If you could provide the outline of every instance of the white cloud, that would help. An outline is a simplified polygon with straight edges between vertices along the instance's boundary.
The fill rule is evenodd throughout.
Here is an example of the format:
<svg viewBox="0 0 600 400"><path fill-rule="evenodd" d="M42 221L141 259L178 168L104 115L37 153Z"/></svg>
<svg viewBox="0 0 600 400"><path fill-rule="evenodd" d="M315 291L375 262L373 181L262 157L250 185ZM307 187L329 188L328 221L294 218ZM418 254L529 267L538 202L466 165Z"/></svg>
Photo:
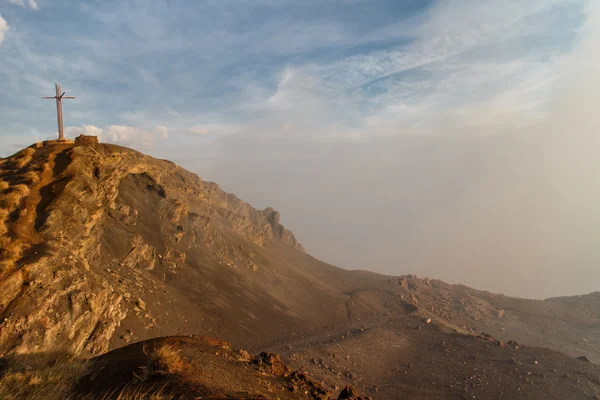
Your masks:
<svg viewBox="0 0 600 400"><path fill-rule="evenodd" d="M39 5L38 0L28 0L27 3L23 0L9 0L7 1L11 4L16 5L27 8L28 7L33 10L39 10Z"/></svg>
<svg viewBox="0 0 600 400"><path fill-rule="evenodd" d="M186 133L186 134L199 137L205 137L209 136L214 137L225 137L239 132L243 129L241 125L221 122L223 118L216 115L207 114L201 118L195 116L193 117L195 121L202 121L202 124L195 124L191 123L187 124L188 119L179 122L180 118L173 122L178 132ZM191 124L192 128L188 128Z"/></svg>
<svg viewBox="0 0 600 400"><path fill-rule="evenodd" d="M69 127L65 129L66 136L72 138L81 134L88 135L97 136L101 142L105 142L119 144L125 146L137 148L149 148L154 144L156 140L164 140L168 139L168 128L164 126L158 125L152 130L146 130L138 127L118 125L112 125L103 129L92 125L84 125L80 127Z"/></svg>
<svg viewBox="0 0 600 400"><path fill-rule="evenodd" d="M103 133L102 129L92 125L84 125L81 127L67 127L66 132L67 136L74 137L82 134L92 136L101 136Z"/></svg>
<svg viewBox="0 0 600 400"><path fill-rule="evenodd" d="M458 0L454 2L438 2L419 22L411 21L414 26L413 41L396 47L362 51L333 61L293 61L280 71L275 85L245 78L236 84L243 89L235 108L250 116L237 131L250 136L293 135L315 139L354 139L367 136L435 133L454 129L489 135L528 125L546 116L549 94L557 77L556 65L565 50L564 43L557 45L553 39L547 39L544 46L524 46L532 35L556 30L556 19L563 7L574 5L572 13L576 15L584 0L551 0L541 3L534 0L508 0L508 7L503 0L487 0L482 4L474 0ZM565 23L565 39L576 27L573 20L559 19Z"/></svg>
<svg viewBox="0 0 600 400"><path fill-rule="evenodd" d="M5 36L5 32L8 31L9 27L9 26L7 22L2 16L0 13L0 45L4 40Z"/></svg>
<svg viewBox="0 0 600 400"><path fill-rule="evenodd" d="M422 108L422 102L432 103L438 102L437 107L447 109L470 102L476 104L481 101L481 96L495 97L503 91L523 86L528 78L533 83L543 75L547 93L553 79L547 79L547 66L557 59L549 50L549 44L527 48L528 43L537 33L545 35L556 28L556 14L565 11L565 7L574 6L569 11L576 14L586 0L550 0L543 2L532 0L489 0L483 1L459 0L450 2L438 2L414 28L414 39L411 43L374 51L367 51L331 62L323 63L309 63L301 66L304 73L319 79L319 85L336 89L339 97L347 95L344 91L360 92L377 111L402 104ZM504 79L501 85L489 86L490 82L500 82L502 75ZM477 100L472 102L474 91L479 91ZM554 52L560 52L558 45L554 44ZM566 36L573 27L564 30ZM537 92L544 92L539 84ZM521 103L525 102L515 97Z"/></svg>
<svg viewBox="0 0 600 400"><path fill-rule="evenodd" d="M169 135L168 128L165 126L158 125L157 127L156 125L155 131L159 139L164 140L168 139Z"/></svg>
<svg viewBox="0 0 600 400"><path fill-rule="evenodd" d="M209 134L209 130L207 128L201 127L194 127L189 131L192 133L196 135L207 135Z"/></svg>

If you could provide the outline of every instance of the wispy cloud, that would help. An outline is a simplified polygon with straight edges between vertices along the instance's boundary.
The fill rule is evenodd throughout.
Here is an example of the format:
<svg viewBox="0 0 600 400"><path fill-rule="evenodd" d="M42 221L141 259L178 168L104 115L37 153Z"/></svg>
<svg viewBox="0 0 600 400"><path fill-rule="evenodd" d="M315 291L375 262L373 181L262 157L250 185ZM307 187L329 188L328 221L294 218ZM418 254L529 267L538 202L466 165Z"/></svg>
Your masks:
<svg viewBox="0 0 600 400"><path fill-rule="evenodd" d="M10 4L17 5L24 7L26 6L25 0L8 0L6 1Z"/></svg>
<svg viewBox="0 0 600 400"><path fill-rule="evenodd" d="M8 23L7 22L2 16L0 13L0 43L1 45L4 40L6 31L8 31L9 27Z"/></svg>
<svg viewBox="0 0 600 400"><path fill-rule="evenodd" d="M8 0L8 3L15 5L17 5L23 7L28 7L33 10L39 10L39 4L37 0L28 0L27 2L24 0Z"/></svg>

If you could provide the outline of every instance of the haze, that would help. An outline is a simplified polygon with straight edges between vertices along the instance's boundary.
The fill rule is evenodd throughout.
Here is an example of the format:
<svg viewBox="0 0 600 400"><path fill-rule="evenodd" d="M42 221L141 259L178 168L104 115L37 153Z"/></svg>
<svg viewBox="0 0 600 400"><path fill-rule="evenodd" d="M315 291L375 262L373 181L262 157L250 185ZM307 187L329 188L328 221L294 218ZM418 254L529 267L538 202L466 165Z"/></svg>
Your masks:
<svg viewBox="0 0 600 400"><path fill-rule="evenodd" d="M10 0L0 4L0 84L8 95L0 98L1 156L6 156L31 143L55 135L55 110L38 97L51 94L55 80L78 99L64 106L68 137L86 133L176 162L260 208L271 206L282 212L282 221L314 256L341 267L398 275L411 273L511 295L539 298L600 290L600 210L598 115L600 12L597 2L581 0L332 1L322 2L260 1L251 6L238 1L190 2L176 9L167 1L88 2Z"/></svg>

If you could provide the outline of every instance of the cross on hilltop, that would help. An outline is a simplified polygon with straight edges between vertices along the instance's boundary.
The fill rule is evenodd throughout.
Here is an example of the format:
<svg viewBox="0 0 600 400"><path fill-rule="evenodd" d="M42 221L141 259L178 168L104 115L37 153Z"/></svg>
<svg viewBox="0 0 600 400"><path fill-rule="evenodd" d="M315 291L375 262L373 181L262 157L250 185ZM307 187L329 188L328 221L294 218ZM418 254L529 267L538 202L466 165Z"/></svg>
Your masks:
<svg viewBox="0 0 600 400"><path fill-rule="evenodd" d="M62 99L75 99L75 96L65 96L66 91L61 93L61 89L60 84L56 83L55 87L56 89L56 96L46 96L41 99L56 99L57 108L58 130L58 141L65 141L64 135L64 131L62 109Z"/></svg>

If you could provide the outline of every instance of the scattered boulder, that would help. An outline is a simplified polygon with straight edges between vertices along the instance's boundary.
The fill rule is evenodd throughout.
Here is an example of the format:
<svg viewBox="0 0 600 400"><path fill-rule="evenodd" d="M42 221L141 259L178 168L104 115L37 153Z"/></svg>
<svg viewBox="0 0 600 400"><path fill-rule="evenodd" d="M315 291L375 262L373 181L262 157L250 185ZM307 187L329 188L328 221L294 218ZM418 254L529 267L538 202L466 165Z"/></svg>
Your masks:
<svg viewBox="0 0 600 400"><path fill-rule="evenodd" d="M146 306L145 302L138 298L137 302L136 303L139 309L143 311L145 311L147 307Z"/></svg>
<svg viewBox="0 0 600 400"><path fill-rule="evenodd" d="M371 399L368 397L362 397L354 388L350 386L346 386L338 396L338 400L366 400Z"/></svg>
<svg viewBox="0 0 600 400"><path fill-rule="evenodd" d="M251 361L251 357L249 353L245 350L238 350L237 353L237 360L241 362L249 362Z"/></svg>
<svg viewBox="0 0 600 400"><path fill-rule="evenodd" d="M406 278L404 277L397 281L397 284L401 286L403 289L407 289L408 291L408 282Z"/></svg>
<svg viewBox="0 0 600 400"><path fill-rule="evenodd" d="M121 335L120 339L127 343L131 342L133 334L134 333L130 330L127 330L127 331L125 334Z"/></svg>
<svg viewBox="0 0 600 400"><path fill-rule="evenodd" d="M44 328L48 328L50 324L50 318L47 316L43 316L45 317L40 318L39 322Z"/></svg>

